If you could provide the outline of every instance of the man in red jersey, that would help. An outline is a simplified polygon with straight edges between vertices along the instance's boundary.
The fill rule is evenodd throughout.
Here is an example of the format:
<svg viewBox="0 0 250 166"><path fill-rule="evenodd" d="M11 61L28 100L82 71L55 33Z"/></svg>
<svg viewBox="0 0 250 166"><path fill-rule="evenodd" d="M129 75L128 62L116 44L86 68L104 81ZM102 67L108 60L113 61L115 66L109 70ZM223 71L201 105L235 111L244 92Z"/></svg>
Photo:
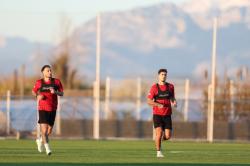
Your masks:
<svg viewBox="0 0 250 166"><path fill-rule="evenodd" d="M38 147L38 151L41 152L43 151L43 145L44 145L47 155L51 155L51 151L49 145L49 136L52 132L52 130L54 123L56 115L57 105L58 101L57 96L63 96L63 88L61 83L60 80L52 77L52 71L50 66L48 65L44 65L41 70L43 77L42 79L37 80L34 86L32 91L33 95L35 95L38 101L39 118L38 122L40 125L41 137L39 136L36 140L37 145Z"/></svg>
<svg viewBox="0 0 250 166"><path fill-rule="evenodd" d="M162 137L167 140L171 138L172 122L171 118L172 110L171 105L175 106L176 108L177 104L177 103L175 99L174 86L174 85L167 82L166 83L167 75L167 70L165 69L160 69L158 72L158 83L154 84L151 88L147 98L148 105L152 106L153 108L153 120L155 132L155 144L157 152L157 157L164 157L164 156L161 151L161 143Z"/></svg>

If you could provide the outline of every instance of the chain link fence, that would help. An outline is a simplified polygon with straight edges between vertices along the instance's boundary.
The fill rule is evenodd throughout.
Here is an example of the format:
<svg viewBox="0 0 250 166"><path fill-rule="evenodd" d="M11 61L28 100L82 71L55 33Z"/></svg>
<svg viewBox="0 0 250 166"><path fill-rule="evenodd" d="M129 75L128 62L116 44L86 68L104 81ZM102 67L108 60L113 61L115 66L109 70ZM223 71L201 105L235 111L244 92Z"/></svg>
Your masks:
<svg viewBox="0 0 250 166"><path fill-rule="evenodd" d="M153 135L152 116L152 111L146 102L146 97L148 92L154 81L153 79L139 78L120 80L110 79L110 87L108 93L107 88L102 88L102 95L100 105L100 138L140 138L151 139ZM175 85L175 91L178 104L177 108L173 108L173 137L177 139L206 139L207 135L207 118L208 100L206 96L206 88L201 86L198 87L192 83L189 86L189 96L185 95L187 81L183 80L171 80ZM54 136L65 138L77 137L84 138L93 138L93 123L94 101L92 96L80 96L74 97L65 95L61 98L54 129ZM217 98L221 95L218 93L215 106L214 138L226 140L250 140L250 120L249 108L245 106L250 104L250 100L246 99L242 100L235 97L231 101L227 98ZM28 96L21 98L18 96L9 96L9 107L8 104L8 99L7 95L0 95L0 136L14 136L21 133L25 136L34 136L36 131L37 119L36 101L34 97ZM232 122L231 113L234 108L234 119ZM238 105L245 105L244 108L238 109Z"/></svg>

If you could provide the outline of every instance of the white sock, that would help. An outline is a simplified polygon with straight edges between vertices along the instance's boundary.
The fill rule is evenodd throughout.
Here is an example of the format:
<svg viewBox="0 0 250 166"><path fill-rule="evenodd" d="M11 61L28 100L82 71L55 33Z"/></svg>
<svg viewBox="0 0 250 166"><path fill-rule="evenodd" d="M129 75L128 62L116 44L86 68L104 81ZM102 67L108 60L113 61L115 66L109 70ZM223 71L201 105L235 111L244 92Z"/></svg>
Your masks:
<svg viewBox="0 0 250 166"><path fill-rule="evenodd" d="M46 151L50 151L50 148L48 143L45 143L44 146L46 150Z"/></svg>

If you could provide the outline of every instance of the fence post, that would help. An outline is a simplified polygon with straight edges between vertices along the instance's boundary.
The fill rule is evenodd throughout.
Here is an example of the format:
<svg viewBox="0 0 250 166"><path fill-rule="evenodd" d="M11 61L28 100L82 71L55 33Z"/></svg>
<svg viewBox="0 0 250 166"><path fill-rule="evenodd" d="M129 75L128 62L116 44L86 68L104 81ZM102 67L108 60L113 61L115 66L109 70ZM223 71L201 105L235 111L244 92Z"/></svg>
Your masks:
<svg viewBox="0 0 250 166"><path fill-rule="evenodd" d="M20 69L20 99L23 99L24 94L25 80L25 65L22 65Z"/></svg>
<svg viewBox="0 0 250 166"><path fill-rule="evenodd" d="M58 96L58 107L57 111L56 124L56 135L61 135L61 98L62 97Z"/></svg>
<svg viewBox="0 0 250 166"><path fill-rule="evenodd" d="M104 108L105 116L106 121L109 117L110 115L110 79L108 76L106 79L105 97L105 110Z"/></svg>
<svg viewBox="0 0 250 166"><path fill-rule="evenodd" d="M234 84L233 80L230 80L230 120L232 123L235 119L235 114L234 101L234 97L235 93Z"/></svg>
<svg viewBox="0 0 250 166"><path fill-rule="evenodd" d="M141 103L141 78L137 78L137 96L136 107L136 111L137 115L136 113L136 119L139 120L140 120L141 116L140 118Z"/></svg>
<svg viewBox="0 0 250 166"><path fill-rule="evenodd" d="M189 95L190 83L189 79L186 79L185 82L185 96L184 111L184 121L187 122L188 120L188 114L189 100Z"/></svg>
<svg viewBox="0 0 250 166"><path fill-rule="evenodd" d="M10 133L10 108L11 94L10 90L7 91L6 107L6 113L7 121L6 132L8 136Z"/></svg>
<svg viewBox="0 0 250 166"><path fill-rule="evenodd" d="M153 125L152 128L152 139L155 140L155 130Z"/></svg>
<svg viewBox="0 0 250 166"><path fill-rule="evenodd" d="M40 124L38 123L39 117L39 101L40 100L36 99L36 109L37 107L36 112L36 135L39 140L41 136L40 128Z"/></svg>

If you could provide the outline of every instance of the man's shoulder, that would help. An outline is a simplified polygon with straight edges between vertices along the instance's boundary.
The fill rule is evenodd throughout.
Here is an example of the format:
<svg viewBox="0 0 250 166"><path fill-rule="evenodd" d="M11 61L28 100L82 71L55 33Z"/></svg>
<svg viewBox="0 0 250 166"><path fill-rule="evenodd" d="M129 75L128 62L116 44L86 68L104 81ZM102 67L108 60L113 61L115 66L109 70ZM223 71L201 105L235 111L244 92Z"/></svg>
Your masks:
<svg viewBox="0 0 250 166"><path fill-rule="evenodd" d="M60 79L56 78L52 78L54 79L54 83L57 84L61 84L61 83Z"/></svg>
<svg viewBox="0 0 250 166"><path fill-rule="evenodd" d="M151 90L153 87L153 89L157 88L157 83L153 83L152 87L151 85Z"/></svg>
<svg viewBox="0 0 250 166"><path fill-rule="evenodd" d="M41 85L41 79L38 80L37 79L33 88L34 89L39 88Z"/></svg>
<svg viewBox="0 0 250 166"><path fill-rule="evenodd" d="M170 89L174 89L174 84L172 83L166 82L168 86Z"/></svg>
<svg viewBox="0 0 250 166"><path fill-rule="evenodd" d="M36 83L41 83L42 81L42 79L38 79L37 81L36 79Z"/></svg>
<svg viewBox="0 0 250 166"><path fill-rule="evenodd" d="M174 84L169 82L166 82L167 85L171 87L174 87Z"/></svg>

